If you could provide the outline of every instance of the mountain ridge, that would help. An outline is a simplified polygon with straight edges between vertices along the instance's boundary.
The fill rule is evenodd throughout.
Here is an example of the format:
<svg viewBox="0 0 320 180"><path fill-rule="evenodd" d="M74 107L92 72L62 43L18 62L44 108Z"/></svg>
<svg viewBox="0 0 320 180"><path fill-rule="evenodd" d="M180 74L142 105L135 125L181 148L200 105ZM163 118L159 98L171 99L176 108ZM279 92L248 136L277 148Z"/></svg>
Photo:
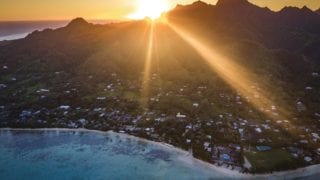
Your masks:
<svg viewBox="0 0 320 180"><path fill-rule="evenodd" d="M197 24L197 26L204 27L209 26L213 28L211 34L220 34L227 30L233 36L237 35L252 38L252 40L260 42L270 48L280 48L285 46L288 50L298 51L302 48L299 44L297 37L286 33L287 30L303 33L310 37L310 41L318 41L318 39L312 39L313 34L319 38L320 32L320 19L319 15L307 8L297 8L287 7L278 12L275 12L265 8L262 8L246 2L247 6L240 6L230 5L225 6L207 5L206 8L199 9L198 7L190 5L182 6L178 9L174 9L168 13L168 19L172 15L175 19L180 18L180 22L186 20L184 23L187 27L190 24ZM284 38L289 40L287 41L279 40ZM221 3L225 1L217 1ZM232 8L232 11L227 9ZM208 31L207 28L204 32ZM234 2L239 2L238 0Z"/></svg>
<svg viewBox="0 0 320 180"><path fill-rule="evenodd" d="M86 26L90 24L84 19L80 17L79 17L77 18L76 18L70 21L70 23L68 23L67 27L73 27L82 26Z"/></svg>

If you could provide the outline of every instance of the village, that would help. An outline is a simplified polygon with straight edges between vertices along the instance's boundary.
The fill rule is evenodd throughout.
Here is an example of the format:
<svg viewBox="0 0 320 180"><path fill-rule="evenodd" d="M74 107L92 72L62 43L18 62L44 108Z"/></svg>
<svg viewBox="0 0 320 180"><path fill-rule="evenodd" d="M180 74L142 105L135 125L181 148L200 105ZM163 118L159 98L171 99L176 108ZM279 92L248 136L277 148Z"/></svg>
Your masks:
<svg viewBox="0 0 320 180"><path fill-rule="evenodd" d="M255 92L252 97L243 98L239 92L234 92L223 89L212 95L208 86L200 86L193 88L183 85L176 88L152 86L150 97L141 97L148 98L149 107L142 109L139 103L141 87L134 81L121 79L117 73L112 73L101 84L101 78L97 79L92 75L88 75L83 82L72 81L53 86L42 84L36 84L32 87L24 87L15 89L19 78L11 77L2 78L0 84L1 97L0 112L0 127L33 128L83 128L124 133L176 146L190 152L195 157L217 165L243 172L271 172L285 169L289 167L295 168L320 162L320 112L313 112L312 120L317 126L305 123L297 123L299 118L287 119L277 119L280 113L276 105L262 108L275 118L271 119L252 107L248 102L252 98L260 98ZM297 101L293 106L298 113L305 113L309 110L303 102ZM159 76L153 73L150 81L156 82ZM55 72L54 76L63 76L65 72ZM312 91L314 87L306 87L304 91ZM258 92L258 85L256 84L251 87ZM266 158L271 155L280 158L274 159ZM312 74L315 78L319 76L317 72ZM7 70L9 66L3 66L3 70Z"/></svg>

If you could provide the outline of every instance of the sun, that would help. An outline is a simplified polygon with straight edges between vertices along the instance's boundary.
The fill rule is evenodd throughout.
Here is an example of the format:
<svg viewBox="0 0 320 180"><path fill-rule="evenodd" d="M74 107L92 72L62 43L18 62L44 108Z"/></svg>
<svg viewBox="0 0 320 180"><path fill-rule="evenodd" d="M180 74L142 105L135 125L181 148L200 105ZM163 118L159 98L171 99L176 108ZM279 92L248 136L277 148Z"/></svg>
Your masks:
<svg viewBox="0 0 320 180"><path fill-rule="evenodd" d="M153 20L154 20L160 17L163 12L167 11L169 7L168 2L168 0L138 0L137 5L137 9L134 13L129 15L128 17L132 19L142 19L146 17L150 18Z"/></svg>

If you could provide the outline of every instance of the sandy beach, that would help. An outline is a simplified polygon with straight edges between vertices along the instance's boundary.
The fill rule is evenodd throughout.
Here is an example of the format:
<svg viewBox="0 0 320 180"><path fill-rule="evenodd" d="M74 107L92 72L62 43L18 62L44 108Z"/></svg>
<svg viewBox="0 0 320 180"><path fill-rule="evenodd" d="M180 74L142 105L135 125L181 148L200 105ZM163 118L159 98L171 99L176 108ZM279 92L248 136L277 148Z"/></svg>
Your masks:
<svg viewBox="0 0 320 180"><path fill-rule="evenodd" d="M315 176L315 178L318 173L320 176L320 164L305 167L294 170L275 172L271 174L247 174L241 173L237 171L222 167L214 165L204 161L194 158L189 152L179 148L173 146L169 144L157 142L152 141L138 137L126 134L118 133L111 131L105 131L107 132L97 130L79 129L55 128L45 128L31 129L25 128L27 129L17 128L0 128L0 132L5 130L10 131L10 130L17 131L53 131L82 132L86 132L104 134L113 134L127 138L136 139L134 140L143 141L155 145L168 150L175 151L183 156L179 160L184 163L192 165L195 162L199 164L203 165L203 168L209 168L220 173L225 174L227 178L242 179L290 179L301 178L311 176Z"/></svg>

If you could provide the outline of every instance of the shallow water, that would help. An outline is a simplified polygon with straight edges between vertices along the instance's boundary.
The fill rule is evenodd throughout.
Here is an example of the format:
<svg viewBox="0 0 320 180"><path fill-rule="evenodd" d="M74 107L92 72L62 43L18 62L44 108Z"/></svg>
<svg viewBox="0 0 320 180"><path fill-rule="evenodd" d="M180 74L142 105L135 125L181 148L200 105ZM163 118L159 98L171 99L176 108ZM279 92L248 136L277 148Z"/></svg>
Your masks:
<svg viewBox="0 0 320 180"><path fill-rule="evenodd" d="M97 180L102 179L201 179L209 179L226 178L226 175L216 171L196 161L185 161L187 155L183 152L154 143L152 143L128 136L111 133L76 132L66 131L18 131L0 130L0 179L5 179L9 180L18 179L44 179L48 180L59 179L93 179Z"/></svg>

